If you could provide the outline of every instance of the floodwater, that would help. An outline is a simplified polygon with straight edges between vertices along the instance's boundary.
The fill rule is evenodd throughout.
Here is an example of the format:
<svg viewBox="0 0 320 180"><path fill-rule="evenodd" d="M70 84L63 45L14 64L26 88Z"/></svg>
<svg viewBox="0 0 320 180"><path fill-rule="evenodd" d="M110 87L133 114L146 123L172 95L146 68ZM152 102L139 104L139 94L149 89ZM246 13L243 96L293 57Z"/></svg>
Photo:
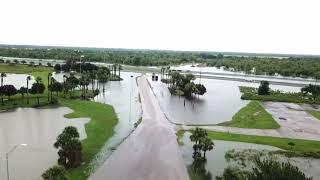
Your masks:
<svg viewBox="0 0 320 180"><path fill-rule="evenodd" d="M185 99L184 97L172 96L169 91L165 84L160 81L152 81L149 76L149 81L152 86L158 100L162 109L165 113L168 119L174 123L179 124L200 125L217 124L222 122L231 120L233 115L246 105L250 101L241 100L241 94L239 90L239 86L244 86L257 87L260 85L256 83L244 82L239 82L222 80L208 79L201 79L197 78L194 83L200 83L204 84L207 90L207 93L192 100ZM274 85L270 85L270 88L274 90L279 90L287 92L296 92L301 90L297 87Z"/></svg>
<svg viewBox="0 0 320 180"><path fill-rule="evenodd" d="M141 104L139 100L139 92L136 81L136 77L140 76L142 74L138 73L126 72L121 72L122 81L110 81L104 84L105 90L103 93L103 83L99 83L100 94L94 98L94 101L109 104L113 106L117 115L118 119L118 123L115 128L115 133L113 137L107 141L105 145L97 156L93 163L95 168L99 167L110 155L113 150L134 130L134 125L139 119L142 115L142 111Z"/></svg>
<svg viewBox="0 0 320 180"><path fill-rule="evenodd" d="M22 146L17 148L14 152L10 154L9 165L11 179L23 180L30 179L40 179L41 174L50 166L57 164L58 155L56 149L54 149L53 144L56 138L67 125L72 125L77 127L82 139L86 137L84 125L89 120L85 118L67 119L62 116L72 111L68 108L60 107L61 108L46 109L19 108L11 112L0 113L0 150L1 154L0 159L0 179L6 178L5 153L15 145L23 143L28 144L26 147ZM115 128L115 134L105 145L102 150L97 156L93 163L94 167L97 167L106 160L114 149L134 130L134 124L138 121L142 114L141 105L139 101L138 89L136 82L136 78L140 73L121 72L122 81L110 81L106 83L99 83L100 94L93 99L93 101L109 104L113 106L117 115L119 121ZM25 85L27 75L19 74L8 74L8 78L4 79L4 83L9 82L13 84L18 88ZM53 77L62 83L64 73L54 73ZM95 82L93 87L97 88L97 82ZM28 165L30 162L34 162L33 166ZM88 87L91 89L91 85Z"/></svg>
<svg viewBox="0 0 320 180"><path fill-rule="evenodd" d="M27 144L27 146L19 146L14 151L9 154L9 163L10 179L21 180L30 180L41 179L41 174L50 167L57 164L58 154L57 156L57 151L53 146L57 136L59 135L66 126L75 126L78 130L80 134L80 139L85 139L86 135L84 126L89 120L88 118L64 119L64 115L73 112L70 108L62 107L58 108L43 109L29 108L19 108L13 111L0 113L0 179L6 179L6 167L5 154L17 144Z"/></svg>
<svg viewBox="0 0 320 180"><path fill-rule="evenodd" d="M19 90L22 87L27 87L27 77L30 75L24 74L16 74L6 73L7 76L3 78L3 84L6 85L10 84L15 86L15 88ZM32 85L35 81L33 77L31 75L31 80L29 82L29 87L30 89Z"/></svg>
<svg viewBox="0 0 320 180"><path fill-rule="evenodd" d="M211 76L227 76L235 78L243 78L247 80L266 80L280 82L285 82L301 84L317 83L316 79L309 78L291 77L287 77L279 75L270 76L266 75L259 75L247 74L243 72L237 72L225 70L224 68L208 67L200 67L196 66L192 67L189 63L185 65L173 66L172 69L178 70L191 72L197 74L201 73L202 75Z"/></svg>
<svg viewBox="0 0 320 180"><path fill-rule="evenodd" d="M274 151L279 149L275 147L265 145L261 145L249 143L235 142L227 141L213 140L214 144L215 144L213 150L206 153L207 161L205 168L208 173L209 171L213 179L215 179L215 176L218 176L222 174L225 168L229 166L234 167L244 168L246 169L251 168L252 164L248 163L251 157L247 157L247 154L240 155L240 160L244 159L244 161L237 161L233 159L229 160L225 158L225 153L231 150L236 150L236 152L251 152L248 156L253 156L262 153L260 152L267 152ZM300 158L287 158L283 156L277 155L273 157L285 162L288 161L294 165L298 167L305 173L309 176L313 176L315 180L320 178L320 173L318 170L320 163L320 159ZM194 143L190 141L190 132L186 132L180 140L182 143L180 147L185 164L188 168L193 162L192 154L193 152L193 145ZM246 166L242 166L244 162ZM267 153L263 155L268 156Z"/></svg>

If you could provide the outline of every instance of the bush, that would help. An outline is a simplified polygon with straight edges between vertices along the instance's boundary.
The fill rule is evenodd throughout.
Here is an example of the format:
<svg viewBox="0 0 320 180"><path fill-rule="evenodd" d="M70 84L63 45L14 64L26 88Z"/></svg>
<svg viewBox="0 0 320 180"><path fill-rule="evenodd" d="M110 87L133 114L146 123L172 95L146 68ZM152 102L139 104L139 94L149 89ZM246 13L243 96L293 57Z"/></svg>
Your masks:
<svg viewBox="0 0 320 180"><path fill-rule="evenodd" d="M267 81L261 81L260 85L258 89L258 94L261 95L269 95L270 93L269 82Z"/></svg>
<svg viewBox="0 0 320 180"><path fill-rule="evenodd" d="M67 180L66 173L65 169L61 166L54 166L52 167L47 170L42 174L42 178L45 180Z"/></svg>

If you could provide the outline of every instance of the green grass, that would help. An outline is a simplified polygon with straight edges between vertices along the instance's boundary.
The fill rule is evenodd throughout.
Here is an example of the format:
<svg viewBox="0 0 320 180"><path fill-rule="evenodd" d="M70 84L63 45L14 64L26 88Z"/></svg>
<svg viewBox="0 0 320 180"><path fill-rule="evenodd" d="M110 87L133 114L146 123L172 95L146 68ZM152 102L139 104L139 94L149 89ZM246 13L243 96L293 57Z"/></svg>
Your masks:
<svg viewBox="0 0 320 180"><path fill-rule="evenodd" d="M208 136L212 139L220 140L233 141L244 142L258 144L268 145L277 147L286 150L290 150L302 152L319 152L320 150L320 141L303 140L297 139L281 138L277 137L263 136L245 135L229 133L210 131L208 131ZM295 144L293 148L287 143L292 142Z"/></svg>
<svg viewBox="0 0 320 180"><path fill-rule="evenodd" d="M218 125L221 125L233 127L247 128L266 129L273 129L280 128L279 124L275 121L272 117L261 105L258 101L251 101L248 105L243 108L237 113L233 116L231 121L225 122Z"/></svg>
<svg viewBox="0 0 320 180"><path fill-rule="evenodd" d="M90 164L89 164L100 150L108 139L113 136L114 132L114 128L117 123L117 117L112 106L95 102L90 101L76 100L65 100L63 99L59 101L61 105L66 106L74 110L74 112L70 114L65 115L65 117L70 118L88 117L91 119L89 123L85 125L87 135L86 139L82 141L84 158L86 162L86 164L80 167L73 169L68 170L68 176L70 180L83 180L87 178Z"/></svg>
<svg viewBox="0 0 320 180"><path fill-rule="evenodd" d="M319 120L320 120L320 111L307 111L307 112Z"/></svg>
<svg viewBox="0 0 320 180"><path fill-rule="evenodd" d="M17 64L0 64L0 72L8 73L25 74L30 74L36 72L46 72L51 70L52 72L53 68L51 67L36 66L32 66Z"/></svg>
<svg viewBox="0 0 320 180"><path fill-rule="evenodd" d="M320 158L320 141L305 140L297 139L282 138L278 137L262 136L247 135L237 134L222 132L211 131L207 131L210 139L215 140L231 141L240 142L259 144L272 146L277 147L284 150L289 150L287 151L274 151L277 153L281 153L285 155L292 156L303 157L307 157ZM178 131L179 137L182 137L182 134L186 131L180 131L179 133ZM291 146L287 143L291 143L289 142L294 143L294 146Z"/></svg>
<svg viewBox="0 0 320 180"><path fill-rule="evenodd" d="M248 100L270 101L279 102L301 103L312 104L320 104L320 98L314 99L309 95L306 95L300 92L289 92L289 93L278 91L270 91L270 94L268 95L258 95L257 90L257 88L240 86L239 88L242 94L241 99Z"/></svg>

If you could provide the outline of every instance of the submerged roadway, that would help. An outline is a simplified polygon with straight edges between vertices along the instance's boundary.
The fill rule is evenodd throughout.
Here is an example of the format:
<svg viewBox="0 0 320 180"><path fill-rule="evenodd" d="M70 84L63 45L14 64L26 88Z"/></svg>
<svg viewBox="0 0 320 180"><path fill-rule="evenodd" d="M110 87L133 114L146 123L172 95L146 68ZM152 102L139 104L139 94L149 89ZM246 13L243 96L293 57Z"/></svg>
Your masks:
<svg viewBox="0 0 320 180"><path fill-rule="evenodd" d="M89 178L91 180L141 180L189 180L187 170L185 166L178 146L174 129L172 124L170 124L161 110L159 105L154 95L151 90L146 77L142 76L138 80L140 94L142 103L143 115L143 119L141 123L137 128L113 153L102 166L97 169Z"/></svg>

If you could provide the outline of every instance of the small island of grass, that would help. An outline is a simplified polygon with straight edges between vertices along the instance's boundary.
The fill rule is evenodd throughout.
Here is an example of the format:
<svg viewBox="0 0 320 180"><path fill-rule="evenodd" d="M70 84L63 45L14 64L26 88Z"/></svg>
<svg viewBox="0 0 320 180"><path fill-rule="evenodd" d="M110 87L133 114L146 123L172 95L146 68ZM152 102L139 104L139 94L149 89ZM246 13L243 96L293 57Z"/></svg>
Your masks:
<svg viewBox="0 0 320 180"><path fill-rule="evenodd" d="M251 101L250 103L243 108L237 113L233 116L231 121L224 122L219 124L220 125L232 127L246 128L265 129L273 129L280 128L279 124L275 121L272 117L262 106L259 101Z"/></svg>

